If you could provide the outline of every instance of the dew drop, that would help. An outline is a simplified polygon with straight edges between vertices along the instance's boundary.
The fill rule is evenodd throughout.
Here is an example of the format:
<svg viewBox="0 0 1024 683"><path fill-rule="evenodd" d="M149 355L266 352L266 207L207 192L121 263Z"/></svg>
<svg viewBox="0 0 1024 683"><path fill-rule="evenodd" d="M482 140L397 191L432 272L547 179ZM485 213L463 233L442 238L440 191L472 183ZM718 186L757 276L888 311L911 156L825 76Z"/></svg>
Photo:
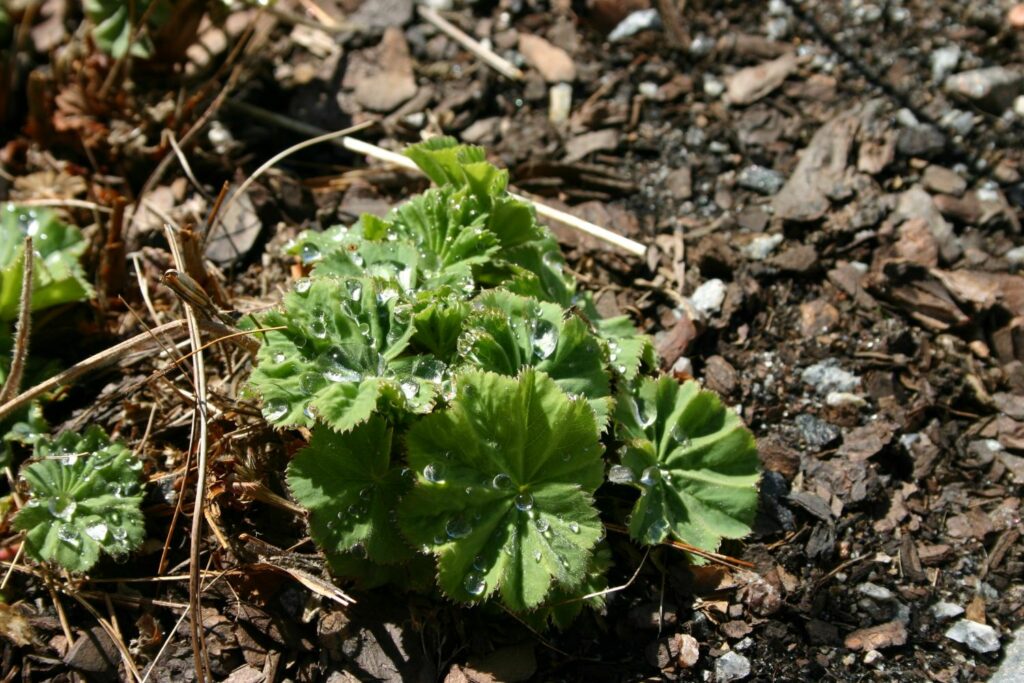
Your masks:
<svg viewBox="0 0 1024 683"><path fill-rule="evenodd" d="M360 559L364 559L367 557L367 553L366 549L363 544L359 543L352 547L351 552L356 558Z"/></svg>
<svg viewBox="0 0 1024 683"><path fill-rule="evenodd" d="M359 493L359 497L363 500L370 500L373 494L373 488L368 486L361 489Z"/></svg>
<svg viewBox="0 0 1024 683"><path fill-rule="evenodd" d="M572 533L577 534L580 532L580 527L577 522L573 521L568 524L569 529Z"/></svg>
<svg viewBox="0 0 1024 683"><path fill-rule="evenodd" d="M534 502L533 496L528 492L519 493L515 498L515 506L519 511L528 512L533 508Z"/></svg>
<svg viewBox="0 0 1024 683"><path fill-rule="evenodd" d="M321 375L314 373L304 373L300 379L300 386L303 392L307 395L315 394L323 385L324 379Z"/></svg>
<svg viewBox="0 0 1024 683"><path fill-rule="evenodd" d="M325 339L328 333L326 324L322 312L321 315L315 318L310 324L309 328L312 335L319 339Z"/></svg>
<svg viewBox="0 0 1024 683"><path fill-rule="evenodd" d="M68 521L72 518L77 506L76 500L66 495L61 494L48 501L48 508L51 514L61 520Z"/></svg>
<svg viewBox="0 0 1024 683"><path fill-rule="evenodd" d="M542 552L539 550L535 550L533 554L533 559L534 557L535 562L539 563L541 561L542 557Z"/></svg>
<svg viewBox="0 0 1024 683"><path fill-rule="evenodd" d="M282 352L276 352L273 356L273 362L277 364L283 363L286 359L286 354Z"/></svg>
<svg viewBox="0 0 1024 683"><path fill-rule="evenodd" d="M110 530L111 535L115 541L124 542L127 538L127 530L122 527L115 527Z"/></svg>
<svg viewBox="0 0 1024 683"><path fill-rule="evenodd" d="M474 569L482 572L487 569L487 564L485 558L481 555L477 555L473 561L473 565Z"/></svg>
<svg viewBox="0 0 1024 683"><path fill-rule="evenodd" d="M301 294L305 294L311 289L312 281L308 278L301 278L296 281L294 285L294 289L297 293Z"/></svg>
<svg viewBox="0 0 1024 683"><path fill-rule="evenodd" d="M401 390L407 400L411 400L416 397L419 392L419 384L412 380L405 380L400 383Z"/></svg>
<svg viewBox="0 0 1024 683"><path fill-rule="evenodd" d="M644 486L651 487L657 484L661 477L661 472L657 467L652 466L644 469L639 482Z"/></svg>
<svg viewBox="0 0 1024 683"><path fill-rule="evenodd" d="M300 258L303 264L307 265L319 261L322 257L320 249L314 244L310 242L304 242L300 251Z"/></svg>
<svg viewBox="0 0 1024 683"><path fill-rule="evenodd" d="M474 597L479 597L486 591L486 583L482 575L476 572L470 572L466 577L464 583L464 587L467 593Z"/></svg>
<svg viewBox="0 0 1024 683"><path fill-rule="evenodd" d="M538 530L542 533L546 532L550 529L550 524L546 518L542 517L538 517L535 521L535 525Z"/></svg>
<svg viewBox="0 0 1024 683"><path fill-rule="evenodd" d="M434 463L429 463L424 467L423 474L424 478L429 482L437 484L444 483L444 473L443 468L441 465Z"/></svg>
<svg viewBox="0 0 1024 683"><path fill-rule="evenodd" d="M58 538L63 542L75 548L79 548L81 541L75 529L71 525L63 524L58 528Z"/></svg>
<svg viewBox="0 0 1024 683"><path fill-rule="evenodd" d="M510 490L514 484L508 474L500 473L493 478L492 483L493 488L500 490Z"/></svg>
<svg viewBox="0 0 1024 683"><path fill-rule="evenodd" d="M362 286L356 281L349 281L348 286L348 294L351 301L356 302L361 301L362 291Z"/></svg>
<svg viewBox="0 0 1024 683"><path fill-rule="evenodd" d="M608 478L610 482L620 484L629 484L635 482L635 476L633 470L622 465L614 465L609 469Z"/></svg>
<svg viewBox="0 0 1024 683"><path fill-rule="evenodd" d="M288 405L284 400L278 399L272 399L266 403L263 409L263 415L266 420L273 422L279 420L285 416L288 411Z"/></svg>
<svg viewBox="0 0 1024 683"><path fill-rule="evenodd" d="M94 540L101 543L106 540L108 533L108 528L106 524L101 522L87 526L85 531L88 536Z"/></svg>
<svg viewBox="0 0 1024 683"><path fill-rule="evenodd" d="M543 360L549 358L554 352L556 348L558 338L557 331L554 325L546 320L542 320L537 323L533 338L534 353L539 359Z"/></svg>
<svg viewBox="0 0 1024 683"><path fill-rule="evenodd" d="M645 535L648 542L652 544L660 543L667 533L669 528L668 522L663 519L658 519L651 523L648 527Z"/></svg>
<svg viewBox="0 0 1024 683"><path fill-rule="evenodd" d="M692 445L692 441L688 433L683 429L681 424L677 423L672 431L672 438L677 441L681 447L688 448Z"/></svg>
<svg viewBox="0 0 1024 683"><path fill-rule="evenodd" d="M349 367L348 362L344 354L338 349L334 349L326 354L325 359L326 368L323 375L327 380L334 382L359 382L362 378L361 374L353 368Z"/></svg>
<svg viewBox="0 0 1024 683"><path fill-rule="evenodd" d="M442 545L448 541L447 537L440 534L436 534L433 539L434 546Z"/></svg>
<svg viewBox="0 0 1024 683"><path fill-rule="evenodd" d="M447 521L445 531L450 539L459 539L468 536L472 531L472 527L466 519L460 516L456 516Z"/></svg>

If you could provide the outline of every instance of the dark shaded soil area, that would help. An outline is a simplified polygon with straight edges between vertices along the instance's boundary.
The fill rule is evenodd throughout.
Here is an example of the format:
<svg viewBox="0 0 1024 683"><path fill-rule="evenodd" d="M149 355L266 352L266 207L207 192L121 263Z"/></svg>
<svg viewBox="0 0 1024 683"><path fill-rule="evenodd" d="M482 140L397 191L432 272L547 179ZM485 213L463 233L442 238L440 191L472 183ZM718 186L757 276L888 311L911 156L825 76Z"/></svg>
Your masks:
<svg viewBox="0 0 1024 683"><path fill-rule="evenodd" d="M1023 33L1007 18L1012 2L648 2L644 0L505 0L456 6L442 15L524 69L519 83L501 76L418 15L409 0L347 0L277 3L277 14L242 8L205 19L180 71L136 60L130 69L89 48L75 3L48 0L23 18L22 51L2 53L10 84L0 139L0 196L6 200L83 199L105 206L129 204L122 235L135 264L96 307L64 310L32 350L73 362L141 329L124 302L153 326L138 281L147 282L151 308L171 320L180 304L158 281L170 261L162 235L163 222L201 221L223 181L238 184L275 152L318 133L372 120L356 137L396 150L427 135L448 134L485 147L521 191L649 246L641 259L555 224L570 263L604 314L628 313L655 341L666 370L697 378L737 409L757 436L765 471L755 533L722 549L751 567L693 566L668 545L647 553L612 530L616 558L606 612L584 614L567 631L539 634L504 612L460 609L426 595L340 584L358 603L346 608L326 598L326 575L299 516L282 504L284 467L304 435L270 431L252 401L236 399L244 382L245 354L228 349L210 359L213 418L203 623L216 681L831 680L967 681L988 679L1024 614L1020 497L1024 491L1024 181L1021 170L1024 117ZM187 605L188 523L174 516L180 495L191 510L191 487L183 483L192 409L172 393L187 384L152 352L77 383L47 414L57 427L100 423L139 447L150 476L148 545L128 563L103 562L77 590L119 630L141 672L152 664L151 681L193 680ZM351 222L364 212L381 214L426 183L418 176L326 144L297 153L266 172L233 207L208 252L223 291L239 311L253 311L274 302L300 268L281 248L302 229ZM3 593L35 630L35 647L0 640L0 669L16 680L117 680L128 676L113 645L88 610L63 597L77 644L70 651L49 591L22 563ZM72 207L68 215L88 230L96 265L111 228L107 215ZM631 11L662 16L655 27L611 40Z"/></svg>

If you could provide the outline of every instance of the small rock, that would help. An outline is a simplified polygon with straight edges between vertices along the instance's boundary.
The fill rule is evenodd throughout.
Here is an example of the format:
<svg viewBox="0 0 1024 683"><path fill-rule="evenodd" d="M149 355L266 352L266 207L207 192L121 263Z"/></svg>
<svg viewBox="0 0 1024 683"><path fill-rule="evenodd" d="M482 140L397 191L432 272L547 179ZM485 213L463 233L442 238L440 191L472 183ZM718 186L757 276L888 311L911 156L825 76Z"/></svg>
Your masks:
<svg viewBox="0 0 1024 683"><path fill-rule="evenodd" d="M642 31L659 28L662 26L660 15L657 9L652 8L634 11L623 19L608 35L609 41L616 42L634 35Z"/></svg>
<svg viewBox="0 0 1024 683"><path fill-rule="evenodd" d="M1004 66L995 66L962 72L949 76L944 83L944 90L969 100L994 113L1001 113L1010 107L1015 97L1021 94L1024 87L1024 73Z"/></svg>
<svg viewBox="0 0 1024 683"><path fill-rule="evenodd" d="M698 641L692 636L688 634L681 634L677 636L679 647L679 652L677 660L680 667L685 668L690 668L694 666L699 659L700 654Z"/></svg>
<svg viewBox="0 0 1024 683"><path fill-rule="evenodd" d="M877 650L872 649L866 652L863 660L865 664L869 665L873 665L880 661L884 659L884 655Z"/></svg>
<svg viewBox="0 0 1024 683"><path fill-rule="evenodd" d="M727 288L724 282L719 279L715 278L705 282L691 295L690 299L694 307L701 313L707 317L712 316L720 310L725 298Z"/></svg>
<svg viewBox="0 0 1024 683"><path fill-rule="evenodd" d="M1024 118L1024 95L1018 95L1013 102L1013 111L1015 115L1019 118Z"/></svg>
<svg viewBox="0 0 1024 683"><path fill-rule="evenodd" d="M754 164L742 169L737 178L737 185L766 196L774 195L781 189L785 182L785 177L777 171Z"/></svg>
<svg viewBox="0 0 1024 683"><path fill-rule="evenodd" d="M751 632L752 628L746 621L738 620L732 620L722 624L720 627L721 632L727 637L735 640L743 638Z"/></svg>
<svg viewBox="0 0 1024 683"><path fill-rule="evenodd" d="M1024 3L1019 3L1011 7L1007 14L1007 21L1012 28L1019 30L1024 29Z"/></svg>
<svg viewBox="0 0 1024 683"><path fill-rule="evenodd" d="M904 624L899 621L891 621L879 625L856 630L847 635L844 641L846 647L855 651L880 650L885 648L903 646L907 641L907 634Z"/></svg>
<svg viewBox="0 0 1024 683"><path fill-rule="evenodd" d="M933 83L941 83L945 80L947 76L953 72L959 62L961 54L961 50L959 46L955 44L934 50L930 56L932 79Z"/></svg>
<svg viewBox="0 0 1024 683"><path fill-rule="evenodd" d="M582 134L570 139L565 146L566 152L565 161L571 163L582 159L592 153L599 151L610 151L616 149L620 142L620 132L614 128L607 128Z"/></svg>
<svg viewBox="0 0 1024 683"><path fill-rule="evenodd" d="M357 102L367 109L378 112L389 112L415 95L417 90L409 49L401 29L393 26L386 29L381 43L375 48L364 52L369 53L363 59L354 61L346 74L345 81L355 80L354 95Z"/></svg>
<svg viewBox="0 0 1024 683"><path fill-rule="evenodd" d="M840 315L838 310L830 303L824 299L817 299L800 305L801 332L804 337L812 337L826 333L832 329L838 324Z"/></svg>
<svg viewBox="0 0 1024 683"><path fill-rule="evenodd" d="M714 355L707 359L704 371L704 379L707 386L721 396L729 396L736 388L738 381L737 371L725 358L719 355Z"/></svg>
<svg viewBox="0 0 1024 683"><path fill-rule="evenodd" d="M933 233L925 220L918 218L913 218L902 223L897 230L898 238L894 246L897 256L926 267L934 267L938 265L939 255L939 245Z"/></svg>
<svg viewBox="0 0 1024 683"><path fill-rule="evenodd" d="M965 612L964 608L956 604L944 601L939 601L930 608L931 615L938 621L945 621L960 616Z"/></svg>
<svg viewBox="0 0 1024 683"><path fill-rule="evenodd" d="M750 259L760 261L768 257L784 240L784 236L780 233L758 235L740 248L740 252Z"/></svg>
<svg viewBox="0 0 1024 683"><path fill-rule="evenodd" d="M519 36L518 49L528 64L537 70L548 83L569 82L574 81L576 77L576 67L570 55L564 50L552 44L543 38L522 32Z"/></svg>
<svg viewBox="0 0 1024 683"><path fill-rule="evenodd" d="M788 248L767 260L768 264L784 272L797 274L808 273L814 270L818 265L818 255L816 249L811 244L800 244Z"/></svg>
<svg viewBox="0 0 1024 683"><path fill-rule="evenodd" d="M1019 265L1024 264L1024 246L1020 246L1012 249L1005 253L1005 258L1013 265Z"/></svg>
<svg viewBox="0 0 1024 683"><path fill-rule="evenodd" d="M353 26L357 26L378 30L390 27L402 27L412 19L413 11L413 0L377 0L373 2L364 2L360 4L358 10L348 17Z"/></svg>
<svg viewBox="0 0 1024 683"><path fill-rule="evenodd" d="M1006 648L1003 659L994 675L989 679L989 683L1020 683L1024 678L1024 627L1019 627L1015 633L1014 639Z"/></svg>
<svg viewBox="0 0 1024 683"><path fill-rule="evenodd" d="M685 200L692 198L692 173L690 167L685 166L669 172L666 178L666 188L676 199Z"/></svg>
<svg viewBox="0 0 1024 683"><path fill-rule="evenodd" d="M726 99L729 103L740 105L746 105L757 101L769 94L783 83L787 77L795 71L797 66L797 58L794 53L789 52L773 60L755 66L742 69L726 78L727 92Z"/></svg>
<svg viewBox="0 0 1024 683"><path fill-rule="evenodd" d="M718 98L725 90L725 84L712 76L705 74L703 81L703 90L705 94L712 98Z"/></svg>
<svg viewBox="0 0 1024 683"><path fill-rule="evenodd" d="M715 679L716 683L724 683L745 679L750 673L751 669L749 660L745 657L735 652L730 651L718 658L715 663Z"/></svg>
<svg viewBox="0 0 1024 683"><path fill-rule="evenodd" d="M502 119L499 117L489 117L476 120L461 132L462 141L472 144L488 144L494 141L500 128Z"/></svg>
<svg viewBox="0 0 1024 683"><path fill-rule="evenodd" d="M837 408L846 407L861 408L867 405L866 399L849 392L833 391L826 394L825 402L827 406Z"/></svg>
<svg viewBox="0 0 1024 683"><path fill-rule="evenodd" d="M833 392L851 392L861 384L861 378L839 367L837 362L832 358L815 364L804 369L800 377L804 383L812 385L819 396Z"/></svg>
<svg viewBox="0 0 1024 683"><path fill-rule="evenodd" d="M805 442L813 448L825 448L837 442L841 436L841 429L815 416L807 414L800 414L795 418L795 422Z"/></svg>
<svg viewBox="0 0 1024 683"><path fill-rule="evenodd" d="M571 110L573 90L571 84L565 83L559 83L552 86L549 91L549 120L553 123L560 123L568 120Z"/></svg>
<svg viewBox="0 0 1024 683"><path fill-rule="evenodd" d="M896 595L889 589L870 582L865 582L856 587L859 593L877 602L888 602L895 599Z"/></svg>
<svg viewBox="0 0 1024 683"><path fill-rule="evenodd" d="M962 196L968 187L966 181L954 171L934 164L926 168L922 177L922 182L925 188L934 193Z"/></svg>
<svg viewBox="0 0 1024 683"><path fill-rule="evenodd" d="M946 145L946 138L936 127L926 124L922 124L901 129L897 138L897 150L904 155L913 157L930 158L943 152Z"/></svg>
<svg viewBox="0 0 1024 683"><path fill-rule="evenodd" d="M983 653L997 652L1000 648L999 634L990 626L965 619L961 619L950 627L945 633L946 637L959 643L964 644L974 652Z"/></svg>

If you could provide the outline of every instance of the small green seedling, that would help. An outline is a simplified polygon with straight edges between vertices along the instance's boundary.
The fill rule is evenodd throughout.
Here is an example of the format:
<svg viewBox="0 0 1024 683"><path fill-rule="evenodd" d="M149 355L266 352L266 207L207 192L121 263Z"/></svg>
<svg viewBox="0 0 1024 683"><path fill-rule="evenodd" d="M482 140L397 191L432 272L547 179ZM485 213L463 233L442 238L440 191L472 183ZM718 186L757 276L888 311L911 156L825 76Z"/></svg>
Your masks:
<svg viewBox="0 0 1024 683"><path fill-rule="evenodd" d="M86 572L97 562L101 551L115 557L122 557L139 546L144 538L144 520L140 508L142 497L139 477L141 462L120 442L110 440L100 427L92 426L82 436L67 431L53 440L39 439L36 444L34 461L22 468L21 474L27 483L30 499L14 518L14 527L25 532L24 546L28 555L36 560L55 563L71 571Z"/></svg>
<svg viewBox="0 0 1024 683"><path fill-rule="evenodd" d="M442 137L410 148L407 153L438 185L382 218L364 216L356 225L303 234L288 250L313 270L286 295L281 310L262 315L263 341L249 385L262 397L264 417L277 427L310 427L312 439L289 465L287 481L295 500L310 510L310 533L339 575L410 583L425 560L435 564L437 588L447 597L466 604L494 600L538 623L567 624L585 603L596 607L612 557L604 536L604 523L625 524L635 542L652 546L672 538L710 552L724 539L747 535L757 504L758 462L754 440L735 415L696 383L655 376L657 361L650 342L624 317L602 320L588 294L579 292L550 233L537 222L532 207L507 193L507 174L486 162L483 151ZM595 506L597 491L620 504ZM623 484L640 489L638 499Z"/></svg>

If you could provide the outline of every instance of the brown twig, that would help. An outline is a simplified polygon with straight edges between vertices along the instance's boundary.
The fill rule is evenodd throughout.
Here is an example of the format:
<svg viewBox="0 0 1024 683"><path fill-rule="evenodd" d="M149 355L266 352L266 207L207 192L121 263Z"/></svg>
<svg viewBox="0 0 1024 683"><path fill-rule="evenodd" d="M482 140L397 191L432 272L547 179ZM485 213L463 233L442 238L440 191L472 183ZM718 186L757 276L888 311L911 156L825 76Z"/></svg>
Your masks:
<svg viewBox="0 0 1024 683"><path fill-rule="evenodd" d="M10 368L7 378L0 391L0 404L8 402L18 391L23 377L25 364L28 354L31 325L31 304L33 285L34 257L32 236L25 236L23 258L23 280L21 289L19 315L17 320L15 337Z"/></svg>

